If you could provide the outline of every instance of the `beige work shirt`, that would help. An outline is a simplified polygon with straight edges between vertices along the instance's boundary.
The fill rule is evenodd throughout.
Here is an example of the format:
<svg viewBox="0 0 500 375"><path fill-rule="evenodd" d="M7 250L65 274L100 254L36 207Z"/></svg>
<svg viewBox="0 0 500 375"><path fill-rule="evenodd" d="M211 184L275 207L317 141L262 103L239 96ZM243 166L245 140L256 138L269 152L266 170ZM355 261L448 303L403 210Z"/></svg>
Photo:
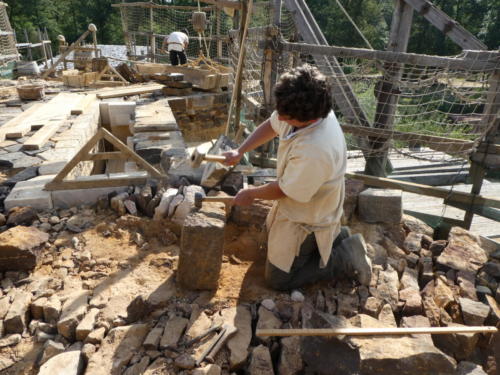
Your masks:
<svg viewBox="0 0 500 375"><path fill-rule="evenodd" d="M345 138L333 111L326 118L321 119L305 128L295 130L285 122L279 120L276 110L271 116L271 126L279 136L279 145L277 159L277 177L279 186L287 196L275 202L266 220L268 231L268 260L279 269L289 273L295 257L299 254L301 245L309 233L314 233L321 257L320 267L326 266L331 253L333 242L340 231L340 222L343 210L344 190L344 176L347 162Z"/></svg>

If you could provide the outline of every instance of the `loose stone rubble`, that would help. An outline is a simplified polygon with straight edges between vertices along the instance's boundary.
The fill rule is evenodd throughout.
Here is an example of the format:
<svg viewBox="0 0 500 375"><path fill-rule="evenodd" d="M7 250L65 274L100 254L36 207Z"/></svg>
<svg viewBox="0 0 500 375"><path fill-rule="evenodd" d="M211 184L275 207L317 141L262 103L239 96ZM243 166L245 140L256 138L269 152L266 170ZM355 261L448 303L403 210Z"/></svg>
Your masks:
<svg viewBox="0 0 500 375"><path fill-rule="evenodd" d="M217 293L185 290L181 283L198 290L195 281L213 290L218 280L207 279L202 272L209 253L222 260L220 264L211 264L222 281L228 264L237 265L245 260L245 253L228 253L228 243L245 245L247 239L239 239L237 228L262 227L270 202L258 202L250 208L237 208L226 218L223 204L204 204L200 211L194 207L193 193L203 189L190 184L164 189L152 184L129 188L121 194L103 197L96 206L42 211L15 208L5 213L0 234L0 371L4 374L167 374L217 375L222 374L393 374L496 374L500 335L465 334L388 337L338 337L334 338L302 337L256 337L256 328L400 327L499 325L500 253L485 248L478 236L459 228L452 228L447 239L434 239L433 229L414 218L404 215L399 222L382 222L371 214L370 223L363 222L356 213L356 196L364 189L348 187L345 222L354 233L363 233L373 264L372 278L368 288L347 280L334 280L284 294L267 290L258 296L233 298L220 297ZM238 330L215 358L215 363L196 363L213 335L190 342L208 329L222 323L233 324ZM191 250L188 266L179 264L183 248ZM109 254L118 251L128 252L132 246L135 250L118 260ZM188 275L190 270L195 278L180 283L179 275Z"/></svg>

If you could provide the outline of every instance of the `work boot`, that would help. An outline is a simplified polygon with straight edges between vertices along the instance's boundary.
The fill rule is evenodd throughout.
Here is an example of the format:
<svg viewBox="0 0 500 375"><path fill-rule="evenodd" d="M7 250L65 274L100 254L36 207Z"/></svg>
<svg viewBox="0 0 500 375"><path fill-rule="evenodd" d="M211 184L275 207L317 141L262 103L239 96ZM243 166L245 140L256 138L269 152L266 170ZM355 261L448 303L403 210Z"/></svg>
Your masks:
<svg viewBox="0 0 500 375"><path fill-rule="evenodd" d="M343 240L341 244L333 249L334 255L333 259L334 277L337 278L356 278L361 285L369 286L372 272L371 261L367 255L366 245L361 234L356 234Z"/></svg>
<svg viewBox="0 0 500 375"><path fill-rule="evenodd" d="M339 234L334 241L332 248L334 249L341 244L343 240L351 236L350 228L346 226L342 226Z"/></svg>

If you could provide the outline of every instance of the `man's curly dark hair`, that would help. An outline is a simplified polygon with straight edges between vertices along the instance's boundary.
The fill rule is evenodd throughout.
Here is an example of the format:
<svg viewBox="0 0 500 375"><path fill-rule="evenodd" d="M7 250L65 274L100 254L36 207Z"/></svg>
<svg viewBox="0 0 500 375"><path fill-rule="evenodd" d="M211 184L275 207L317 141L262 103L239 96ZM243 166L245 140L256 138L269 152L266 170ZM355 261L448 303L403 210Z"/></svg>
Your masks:
<svg viewBox="0 0 500 375"><path fill-rule="evenodd" d="M332 108L332 99L330 86L325 76L315 67L306 64L283 74L276 85L274 91L276 102L276 109L280 115L285 115L299 121L308 121L327 117Z"/></svg>

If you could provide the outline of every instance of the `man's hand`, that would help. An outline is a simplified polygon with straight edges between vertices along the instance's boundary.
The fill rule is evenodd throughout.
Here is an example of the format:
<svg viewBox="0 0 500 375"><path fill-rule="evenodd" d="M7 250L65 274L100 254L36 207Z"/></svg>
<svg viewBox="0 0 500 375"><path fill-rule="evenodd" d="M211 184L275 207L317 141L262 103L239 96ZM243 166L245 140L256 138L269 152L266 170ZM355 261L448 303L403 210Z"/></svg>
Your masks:
<svg viewBox="0 0 500 375"><path fill-rule="evenodd" d="M237 148L236 150L232 150L225 152L222 154L227 159L222 163L230 166L238 164L242 157L243 157L243 153L241 153Z"/></svg>
<svg viewBox="0 0 500 375"><path fill-rule="evenodd" d="M253 194L253 189L244 189L239 191L236 195L233 200L233 205L240 206L248 206L252 204L255 198Z"/></svg>

